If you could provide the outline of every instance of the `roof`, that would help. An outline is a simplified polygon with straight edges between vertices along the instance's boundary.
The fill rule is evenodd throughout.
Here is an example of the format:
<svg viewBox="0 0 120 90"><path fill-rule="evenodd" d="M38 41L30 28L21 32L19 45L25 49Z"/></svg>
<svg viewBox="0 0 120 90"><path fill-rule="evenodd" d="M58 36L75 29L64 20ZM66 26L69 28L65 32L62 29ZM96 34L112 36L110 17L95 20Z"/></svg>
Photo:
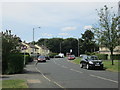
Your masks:
<svg viewBox="0 0 120 90"><path fill-rule="evenodd" d="M38 49L35 45L31 44L27 44L31 47L29 48L33 48Z"/></svg>
<svg viewBox="0 0 120 90"><path fill-rule="evenodd" d="M42 49L46 50L50 50L45 46L43 45L39 45Z"/></svg>

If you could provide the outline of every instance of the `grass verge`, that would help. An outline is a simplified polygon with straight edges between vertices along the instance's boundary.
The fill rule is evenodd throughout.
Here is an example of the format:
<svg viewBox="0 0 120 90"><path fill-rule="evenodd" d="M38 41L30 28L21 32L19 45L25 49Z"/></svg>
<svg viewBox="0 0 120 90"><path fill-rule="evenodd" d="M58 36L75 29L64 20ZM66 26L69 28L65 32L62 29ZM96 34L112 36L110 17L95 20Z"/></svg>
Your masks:
<svg viewBox="0 0 120 90"><path fill-rule="evenodd" d="M5 89L3 88L28 88L27 84L25 80L3 80L2 82L2 86L3 90Z"/></svg>
<svg viewBox="0 0 120 90"><path fill-rule="evenodd" d="M113 72L120 72L120 60L114 60L114 65L112 65L112 61L110 60L103 60L104 67L107 68L105 69ZM81 58L77 58L71 62L74 62L72 63L79 64L81 59Z"/></svg>

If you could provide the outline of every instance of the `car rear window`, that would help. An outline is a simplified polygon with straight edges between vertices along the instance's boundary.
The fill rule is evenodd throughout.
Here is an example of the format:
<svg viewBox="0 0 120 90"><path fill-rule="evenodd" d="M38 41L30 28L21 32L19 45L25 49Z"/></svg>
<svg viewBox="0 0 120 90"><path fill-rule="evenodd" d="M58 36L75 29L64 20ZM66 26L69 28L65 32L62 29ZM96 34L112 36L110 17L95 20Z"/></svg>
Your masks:
<svg viewBox="0 0 120 90"><path fill-rule="evenodd" d="M37 58L45 58L45 56L40 56Z"/></svg>

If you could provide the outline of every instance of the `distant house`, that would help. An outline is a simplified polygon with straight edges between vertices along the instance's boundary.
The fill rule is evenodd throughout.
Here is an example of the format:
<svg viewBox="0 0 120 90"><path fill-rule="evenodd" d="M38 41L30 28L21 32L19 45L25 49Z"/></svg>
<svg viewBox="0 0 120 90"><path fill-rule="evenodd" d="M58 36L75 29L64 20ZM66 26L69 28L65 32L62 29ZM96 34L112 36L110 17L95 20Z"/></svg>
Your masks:
<svg viewBox="0 0 120 90"><path fill-rule="evenodd" d="M21 52L25 52L31 54L29 55L33 55L33 53L36 54L38 54L39 47L38 49L35 45L27 43L22 42L23 48L22 46L23 50L22 48ZM25 46L26 49L24 49Z"/></svg>
<svg viewBox="0 0 120 90"><path fill-rule="evenodd" d="M99 53L102 54L106 54L110 55L111 53L109 49L103 46L102 46L100 47L99 48ZM120 54L120 46L116 46L113 52L113 54Z"/></svg>
<svg viewBox="0 0 120 90"><path fill-rule="evenodd" d="M41 55L48 55L50 52L50 50L46 47L43 45L35 45L38 49L38 53Z"/></svg>

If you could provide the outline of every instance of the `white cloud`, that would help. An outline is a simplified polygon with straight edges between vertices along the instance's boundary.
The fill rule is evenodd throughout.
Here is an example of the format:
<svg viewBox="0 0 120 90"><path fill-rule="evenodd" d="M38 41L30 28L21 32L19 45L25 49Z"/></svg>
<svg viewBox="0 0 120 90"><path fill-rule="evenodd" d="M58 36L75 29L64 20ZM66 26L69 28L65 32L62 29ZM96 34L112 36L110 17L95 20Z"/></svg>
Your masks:
<svg viewBox="0 0 120 90"><path fill-rule="evenodd" d="M84 29L91 29L93 27L90 25L86 26L84 26Z"/></svg>
<svg viewBox="0 0 120 90"><path fill-rule="evenodd" d="M60 33L57 35L64 36L68 36L70 34L66 33Z"/></svg>
<svg viewBox="0 0 120 90"><path fill-rule="evenodd" d="M66 27L62 28L62 31L71 31L76 30L76 27Z"/></svg>
<svg viewBox="0 0 120 90"><path fill-rule="evenodd" d="M50 37L54 36L52 34L44 33L42 33L42 36Z"/></svg>

